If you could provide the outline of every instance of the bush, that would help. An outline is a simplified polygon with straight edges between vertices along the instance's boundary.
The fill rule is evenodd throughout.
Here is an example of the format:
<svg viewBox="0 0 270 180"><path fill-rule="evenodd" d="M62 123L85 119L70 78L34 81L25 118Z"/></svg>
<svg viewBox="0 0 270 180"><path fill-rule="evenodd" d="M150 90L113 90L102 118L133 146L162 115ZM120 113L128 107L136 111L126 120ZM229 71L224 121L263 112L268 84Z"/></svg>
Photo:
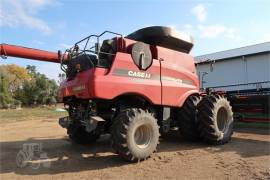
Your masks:
<svg viewBox="0 0 270 180"><path fill-rule="evenodd" d="M21 108L22 102L18 100L15 100L14 102L15 108Z"/></svg>

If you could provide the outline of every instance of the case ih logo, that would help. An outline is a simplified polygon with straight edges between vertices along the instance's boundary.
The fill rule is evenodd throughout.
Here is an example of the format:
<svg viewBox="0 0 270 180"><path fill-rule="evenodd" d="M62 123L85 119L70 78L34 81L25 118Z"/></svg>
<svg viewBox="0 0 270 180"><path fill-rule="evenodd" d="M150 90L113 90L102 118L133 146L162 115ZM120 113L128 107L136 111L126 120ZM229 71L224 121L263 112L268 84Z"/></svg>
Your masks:
<svg viewBox="0 0 270 180"><path fill-rule="evenodd" d="M151 79L155 78L155 75L150 74L150 73L139 71L135 71L123 69L116 69L113 71L113 75L120 76L132 77L136 78L147 79Z"/></svg>
<svg viewBox="0 0 270 180"><path fill-rule="evenodd" d="M160 81L160 77L163 81L171 81L176 82L181 84L185 84L192 85L192 81L187 79L182 79L166 76L161 76L157 74L152 74L145 72L139 71L135 71L123 69L116 69L113 71L113 75L120 76L131 77L143 79L147 79L156 80Z"/></svg>
<svg viewBox="0 0 270 180"><path fill-rule="evenodd" d="M150 79L151 78L151 74L143 72L137 71L128 71L128 76L142 78Z"/></svg>
<svg viewBox="0 0 270 180"><path fill-rule="evenodd" d="M76 92L81 91L86 89L85 86L86 85L79 85L81 86L76 86L72 88L73 92Z"/></svg>

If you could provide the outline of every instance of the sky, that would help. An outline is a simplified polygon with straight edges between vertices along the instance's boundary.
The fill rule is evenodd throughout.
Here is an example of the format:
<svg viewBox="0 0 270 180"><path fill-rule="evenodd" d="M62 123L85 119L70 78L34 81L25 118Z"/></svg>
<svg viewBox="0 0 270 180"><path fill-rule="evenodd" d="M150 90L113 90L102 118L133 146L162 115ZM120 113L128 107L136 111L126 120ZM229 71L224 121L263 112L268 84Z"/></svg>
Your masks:
<svg viewBox="0 0 270 180"><path fill-rule="evenodd" d="M194 39L194 47L191 54L195 56L236 48L259 43L270 41L270 0L209 0L207 1L185 0L91 0L0 0L0 43L5 43L18 45L52 51L62 50L63 51L77 41L90 34L99 34L105 30L117 32L126 35L136 30L147 26L158 25L171 27L183 33L191 35ZM35 65L38 71L47 75L49 78L58 79L58 75L61 71L58 64L9 57L5 60L0 59L0 64L16 64L22 66L31 65Z"/></svg>

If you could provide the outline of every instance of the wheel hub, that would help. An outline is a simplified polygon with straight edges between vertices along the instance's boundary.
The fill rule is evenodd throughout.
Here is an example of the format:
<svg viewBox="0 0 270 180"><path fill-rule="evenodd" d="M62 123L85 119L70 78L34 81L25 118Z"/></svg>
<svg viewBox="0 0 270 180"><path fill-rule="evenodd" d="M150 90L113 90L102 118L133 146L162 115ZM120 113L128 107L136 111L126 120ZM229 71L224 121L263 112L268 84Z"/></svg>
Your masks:
<svg viewBox="0 0 270 180"><path fill-rule="evenodd" d="M153 132L152 131L151 127L148 125L142 125L138 127L135 131L134 137L136 145L140 148L144 148L148 147L151 141Z"/></svg>
<svg viewBox="0 0 270 180"><path fill-rule="evenodd" d="M218 129L222 132L224 132L226 129L228 122L228 113L224 107L222 107L218 110L217 115L217 123Z"/></svg>

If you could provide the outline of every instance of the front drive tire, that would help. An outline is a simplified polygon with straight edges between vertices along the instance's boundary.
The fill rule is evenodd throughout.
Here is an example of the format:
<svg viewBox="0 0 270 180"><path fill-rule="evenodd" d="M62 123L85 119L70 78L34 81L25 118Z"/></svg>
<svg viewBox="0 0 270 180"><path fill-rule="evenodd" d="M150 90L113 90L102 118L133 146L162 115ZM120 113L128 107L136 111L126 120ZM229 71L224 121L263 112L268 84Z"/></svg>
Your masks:
<svg viewBox="0 0 270 180"><path fill-rule="evenodd" d="M197 104L199 103L200 99L200 97L195 95L190 95L192 96L188 97L184 104L179 110L177 113L177 120L179 124L179 128L180 132L185 139L188 140L193 141L197 141L201 139L200 136L198 129L197 110Z"/></svg>
<svg viewBox="0 0 270 180"><path fill-rule="evenodd" d="M116 118L114 119L114 123L111 130L112 140L112 145L116 152L122 157L126 160L133 162L142 160L146 159L156 150L159 140L159 127L156 120L152 114L147 111L137 108L127 108L121 111L120 111Z"/></svg>
<svg viewBox="0 0 270 180"><path fill-rule="evenodd" d="M219 145L227 143L230 140L233 133L233 115L232 108L229 102L224 96L216 95L210 95L203 97L203 98L198 105L198 119L200 135L201 135L205 142L212 144Z"/></svg>

